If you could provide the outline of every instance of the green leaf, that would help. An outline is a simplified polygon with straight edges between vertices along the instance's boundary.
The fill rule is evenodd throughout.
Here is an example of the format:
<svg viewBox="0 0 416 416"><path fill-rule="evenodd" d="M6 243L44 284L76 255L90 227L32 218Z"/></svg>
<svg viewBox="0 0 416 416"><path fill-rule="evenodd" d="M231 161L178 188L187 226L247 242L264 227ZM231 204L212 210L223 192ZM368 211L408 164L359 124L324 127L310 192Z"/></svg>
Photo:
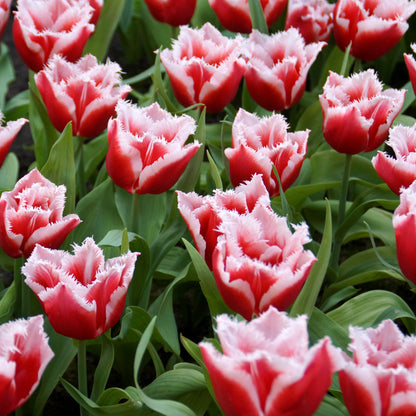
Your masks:
<svg viewBox="0 0 416 416"><path fill-rule="evenodd" d="M261 0L250 0L248 1L249 5L250 15L252 23L252 29L256 29L262 33L267 34L269 33L268 28L262 7L260 1Z"/></svg>
<svg viewBox="0 0 416 416"><path fill-rule="evenodd" d="M107 132L105 131L104 133L84 144L84 162L85 176L87 180L96 172L98 168L105 158L108 150L108 145Z"/></svg>
<svg viewBox="0 0 416 416"><path fill-rule="evenodd" d="M324 398L319 408L314 414L314 416L348 416L349 414L345 406L341 401L334 397L327 394Z"/></svg>
<svg viewBox="0 0 416 416"><path fill-rule="evenodd" d="M0 169L0 193L4 190L8 191L14 188L18 178L19 170L19 161L14 153L9 153Z"/></svg>
<svg viewBox="0 0 416 416"><path fill-rule="evenodd" d="M222 190L223 188L221 177L219 173L218 169L214 161L209 152L208 150L206 153L209 162L211 175L214 181L216 188Z"/></svg>
<svg viewBox="0 0 416 416"><path fill-rule="evenodd" d="M2 296L0 302L0 324L8 322L12 317L14 311L14 307L16 300L16 289L15 285L13 281L9 287L2 292Z"/></svg>
<svg viewBox="0 0 416 416"><path fill-rule="evenodd" d="M0 52L0 77L1 81L0 86L0 109L3 111L5 108L6 97L8 90L9 84L15 80L15 76L14 69L12 61L10 57L8 48L6 44L2 42Z"/></svg>

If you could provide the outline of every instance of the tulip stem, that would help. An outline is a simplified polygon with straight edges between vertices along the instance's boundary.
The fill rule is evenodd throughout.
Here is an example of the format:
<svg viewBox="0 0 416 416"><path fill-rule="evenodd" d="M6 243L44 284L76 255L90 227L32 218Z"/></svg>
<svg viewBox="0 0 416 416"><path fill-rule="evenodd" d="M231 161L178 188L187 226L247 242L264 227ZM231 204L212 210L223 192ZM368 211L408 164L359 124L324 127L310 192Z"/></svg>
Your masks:
<svg viewBox="0 0 416 416"><path fill-rule="evenodd" d="M344 77L347 69L347 66L350 53L351 46L352 42L351 41L345 51L343 60L340 72L340 75Z"/></svg>
<svg viewBox="0 0 416 416"><path fill-rule="evenodd" d="M86 346L86 342L80 339L78 342L78 383L79 391L86 397L88 397L87 374ZM87 416L86 412L81 405L80 408L80 416Z"/></svg>

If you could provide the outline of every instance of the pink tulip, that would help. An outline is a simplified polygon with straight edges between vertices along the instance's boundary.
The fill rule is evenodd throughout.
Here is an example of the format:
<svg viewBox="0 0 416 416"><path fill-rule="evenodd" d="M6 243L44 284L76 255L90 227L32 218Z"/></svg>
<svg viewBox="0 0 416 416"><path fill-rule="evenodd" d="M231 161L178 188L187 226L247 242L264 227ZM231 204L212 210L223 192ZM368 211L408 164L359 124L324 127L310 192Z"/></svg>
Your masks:
<svg viewBox="0 0 416 416"><path fill-rule="evenodd" d="M383 91L383 87L372 68L365 71L354 74L347 79L331 71L323 88L323 94L319 96L323 114L323 134L326 141L337 151L341 153L352 154L371 151L379 147L387 137L389 129L402 108L406 91L404 90L388 89Z"/></svg>
<svg viewBox="0 0 416 416"><path fill-rule="evenodd" d="M248 0L241 0L237 1L233 0L209 0L209 4L214 11L220 22L225 28L233 32L250 33L252 29L252 25ZM287 4L287 0L260 0L267 26L270 27L280 16L283 12Z"/></svg>
<svg viewBox="0 0 416 416"><path fill-rule="evenodd" d="M222 211L218 213L221 221L218 230L220 234L212 257L213 273L220 293L226 304L234 311L238 313L248 320L254 315L258 315L273 305L280 310L286 310L294 301L298 295L305 281L316 258L311 251L306 251L303 246L310 241L306 224L293 226L295 231L291 233L285 217L279 217L267 207L258 203L251 212L243 214L233 211Z"/></svg>
<svg viewBox="0 0 416 416"><path fill-rule="evenodd" d="M265 187L260 175L253 175L251 180L241 184L233 190L224 191L215 190L213 196L199 196L195 192L187 193L177 191L178 201L178 208L188 227L194 241L197 250L207 263L208 267L212 270L212 253L217 243L218 236L220 235L218 228L220 221L219 212L223 210L237 211L241 215L252 211L257 204L261 204L268 207L271 211L269 194Z"/></svg>
<svg viewBox="0 0 416 416"><path fill-rule="evenodd" d="M399 125L390 129L389 140L385 143L391 147L396 157L396 160L386 152L379 151L377 155L372 160L374 167L379 175L387 184L392 191L398 195L402 187L408 188L416 178L416 124L411 127L407 127Z"/></svg>
<svg viewBox="0 0 416 416"><path fill-rule="evenodd" d="M400 268L405 277L416 284L416 265L414 251L414 239L416 239L416 182L414 182L407 188L403 188L400 197L400 203L394 212L393 217L393 225L395 233L397 256Z"/></svg>
<svg viewBox="0 0 416 416"><path fill-rule="evenodd" d="M244 51L247 58L245 77L248 92L257 104L270 111L281 111L290 107L300 100L304 92L309 69L326 42L311 43L307 45L297 29L291 28L286 31L278 32L271 35L263 34L256 30L251 33L245 45Z"/></svg>
<svg viewBox="0 0 416 416"><path fill-rule="evenodd" d="M261 118L240 108L235 118L232 128L232 148L227 148L224 153L229 160L231 182L235 186L251 178L254 173L262 174L264 184L272 197L280 194L278 181L273 171L273 164L277 170L284 191L297 179L306 154L309 131L303 131L292 133L287 133L288 125L281 114L274 114L268 117Z"/></svg>
<svg viewBox="0 0 416 416"><path fill-rule="evenodd" d="M414 92L416 91L416 61L413 55L408 54L404 54L404 58L406 66L408 70L409 75L412 87ZM411 44L412 51L416 53L416 44Z"/></svg>
<svg viewBox="0 0 416 416"><path fill-rule="evenodd" d="M309 349L306 315L290 319L284 312L280 312L273 308L270 308L259 317L248 323L234 319L226 315L217 316L217 332L223 353L219 352L211 343L203 342L199 344L204 362L207 368L216 398L223 412L228 416L311 416L316 411L330 386L332 375L339 367L342 361L340 351L333 346L327 336Z"/></svg>
<svg viewBox="0 0 416 416"><path fill-rule="evenodd" d="M172 50L166 49L161 52L161 60L168 74L176 99L185 107L200 103L205 104L207 112L216 113L224 109L232 100L236 94L244 72L245 63L240 57L240 50L241 36L234 39L223 36L211 23L206 23L199 29L193 29L185 26L181 27L178 39L174 41Z"/></svg>
<svg viewBox="0 0 416 416"><path fill-rule="evenodd" d="M333 26L333 12L335 5L329 3L325 0L289 0L285 26L286 30L292 27L297 28L307 44L320 41L328 41L331 35Z"/></svg>
<svg viewBox="0 0 416 416"><path fill-rule="evenodd" d="M345 404L351 416L400 416L416 414L416 338L412 336L404 336L392 320L385 320L375 329L371 328L365 329L350 326L350 334L351 342L349 348L353 354L353 358L347 360L345 365L339 374L339 381Z"/></svg>
<svg viewBox="0 0 416 416"><path fill-rule="evenodd" d="M38 385L44 371L54 354L48 344L48 339L43 327L44 322L42 314L26 319L21 319L9 322L0 326L0 416L5 416L10 414L25 403Z"/></svg>
<svg viewBox="0 0 416 416"><path fill-rule="evenodd" d="M408 27L407 21L416 9L416 2L405 0L338 0L334 12L334 34L337 45L344 51L351 42L350 54L359 59L366 61L376 60L394 47L400 40Z"/></svg>
<svg viewBox="0 0 416 416"><path fill-rule="evenodd" d="M92 24L96 25L100 16L102 7L103 7L103 1L105 0L66 0L70 2L68 3L74 4L78 4L83 2L89 4L92 8L93 9L92 14L90 21Z"/></svg>
<svg viewBox="0 0 416 416"><path fill-rule="evenodd" d="M127 290L133 275L135 263L138 253L130 253L105 261L102 250L95 244L93 238L87 238L81 246L74 245L74 255L62 250L53 250L37 245L21 271L26 277L25 282L35 293L54 330L59 334L79 340L92 339L102 334L115 325L123 312Z"/></svg>
<svg viewBox="0 0 416 416"><path fill-rule="evenodd" d="M197 1L195 0L144 0L151 14L157 21L175 26L185 25L189 24L195 10Z"/></svg>
<svg viewBox="0 0 416 416"><path fill-rule="evenodd" d="M105 64L98 64L97 59L92 55L86 55L75 63L68 62L60 56L55 56L50 59L47 66L35 76L35 81L45 105L52 123L57 130L62 132L68 122L72 122L72 130L74 135L91 138L99 135L107 126L109 120L115 113L115 108L119 99L124 99L132 89L127 85L119 85L121 81L120 76L121 69L119 65L110 61Z"/></svg>
<svg viewBox="0 0 416 416"><path fill-rule="evenodd" d="M0 125L0 167L1 167L8 153L13 142L17 135L20 131L23 126L29 120L22 118L15 121L9 121L6 125L2 127ZM0 110L0 124L3 119L3 115Z"/></svg>
<svg viewBox="0 0 416 416"><path fill-rule="evenodd" d="M10 12L11 0L0 0L0 37L3 35L4 31L9 20L10 14Z"/></svg>
<svg viewBox="0 0 416 416"><path fill-rule="evenodd" d="M108 134L109 148L106 159L107 172L115 184L131 193L146 194L157 194L165 192L175 184L191 159L197 151L200 145L196 140L192 143L185 145L186 140L195 130L195 121L188 115L174 116L162 108L156 103L144 108L139 108L125 101L119 101L116 108L117 117L110 119L108 126Z"/></svg>
<svg viewBox="0 0 416 416"><path fill-rule="evenodd" d="M67 236L80 222L79 216L72 214L62 217L66 189L64 185L57 186L42 176L36 168L18 181L12 191L2 193L0 200L0 245L6 254L14 258L29 256L37 243L49 248L59 248Z"/></svg>
<svg viewBox="0 0 416 416"><path fill-rule="evenodd" d="M13 26L13 37L16 48L23 62L32 70L36 72L40 71L52 55L60 54L70 61L75 62L81 57L85 44L94 30L94 25L90 23L93 10L87 1L70 3L66 0L18 0Z"/></svg>

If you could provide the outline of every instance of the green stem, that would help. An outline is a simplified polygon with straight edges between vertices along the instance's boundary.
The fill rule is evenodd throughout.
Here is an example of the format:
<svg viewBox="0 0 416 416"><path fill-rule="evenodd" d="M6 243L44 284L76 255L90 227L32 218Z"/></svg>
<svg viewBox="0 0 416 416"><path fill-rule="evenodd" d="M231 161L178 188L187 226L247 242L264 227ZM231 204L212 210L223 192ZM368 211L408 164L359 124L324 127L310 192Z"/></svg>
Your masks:
<svg viewBox="0 0 416 416"><path fill-rule="evenodd" d="M80 199L87 194L86 185L85 173L84 156L84 137L75 136L74 138L75 142L76 152L75 156L77 164L76 175L77 187L78 195L79 199Z"/></svg>
<svg viewBox="0 0 416 416"><path fill-rule="evenodd" d="M345 51L343 60L341 68L340 73L341 76L345 76L345 73L347 69L348 60L350 53L351 46L352 42L351 41Z"/></svg>
<svg viewBox="0 0 416 416"><path fill-rule="evenodd" d="M80 339L78 342L78 384L79 390L84 396L88 397L87 373L86 347L86 342ZM80 405L80 416L87 416L86 411Z"/></svg>
<svg viewBox="0 0 416 416"><path fill-rule="evenodd" d="M140 206L140 194L134 193L133 192L132 198L131 209L130 214L131 212L131 230L127 230L135 233L140 234L140 228L139 224L140 224L139 218L140 214L139 212Z"/></svg>
<svg viewBox="0 0 416 416"><path fill-rule="evenodd" d="M16 317L25 317L29 316L28 312L28 308L30 300L29 293L29 289L24 282L24 277L21 272L22 267L24 262L24 257L14 259L14 280L16 287L16 292L15 313Z"/></svg>

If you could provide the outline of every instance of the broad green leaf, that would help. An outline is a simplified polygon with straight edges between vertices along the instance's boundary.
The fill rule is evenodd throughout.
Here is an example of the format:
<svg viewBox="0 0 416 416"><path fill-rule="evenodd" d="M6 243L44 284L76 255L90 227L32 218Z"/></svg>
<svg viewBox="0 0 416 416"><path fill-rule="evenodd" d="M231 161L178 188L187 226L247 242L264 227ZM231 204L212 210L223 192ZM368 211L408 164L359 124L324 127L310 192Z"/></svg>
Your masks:
<svg viewBox="0 0 416 416"><path fill-rule="evenodd" d="M327 394L324 398L319 408L314 414L314 416L348 416L349 414L345 406L341 401L334 397Z"/></svg>
<svg viewBox="0 0 416 416"><path fill-rule="evenodd" d="M0 305L0 324L6 323L11 319L13 314L16 297L16 288L14 282L14 280L8 288L3 290L1 294Z"/></svg>
<svg viewBox="0 0 416 416"><path fill-rule="evenodd" d="M18 179L19 169L19 161L14 153L9 153L6 158L3 164L0 168L0 192L4 191L9 191L13 189Z"/></svg>
<svg viewBox="0 0 416 416"><path fill-rule="evenodd" d="M343 65L345 54L338 46L334 44L334 46L329 57L326 62L325 66L323 67L322 76L320 84L323 86L326 80L329 75L329 71L335 72L340 74ZM345 67L345 74L347 74L352 65L355 59L350 55L348 59L347 63ZM343 75L346 76L348 75Z"/></svg>
<svg viewBox="0 0 416 416"><path fill-rule="evenodd" d="M6 95L7 95L9 84L15 80L15 75L14 70L13 63L10 57L8 48L6 44L2 42L0 52L0 77L1 81L0 86L0 108L3 112L5 108Z"/></svg>
<svg viewBox="0 0 416 416"><path fill-rule="evenodd" d="M210 169L211 175L213 179L216 186L216 189L218 189L222 190L223 188L221 177L219 173L218 169L210 153L207 150L207 157L210 165Z"/></svg>
<svg viewBox="0 0 416 416"><path fill-rule="evenodd" d="M4 110L4 116L6 121L15 120L19 118L29 118L29 107L30 93L29 88L25 90L20 92L12 97L6 104Z"/></svg>
<svg viewBox="0 0 416 416"><path fill-rule="evenodd" d="M265 34L269 34L268 28L260 0L250 0L248 1L249 5L250 15L252 23L252 29L255 29Z"/></svg>
<svg viewBox="0 0 416 416"><path fill-rule="evenodd" d="M315 100L313 104L309 105L299 118L296 125L296 131L301 131L309 129L310 131L308 138L307 156L314 154L324 141L322 130L322 111L321 106L319 100Z"/></svg>
<svg viewBox="0 0 416 416"><path fill-rule="evenodd" d="M90 141L84 144L84 163L85 175L86 179L89 179L103 161L104 160L108 150L108 145L107 132L105 131L104 133Z"/></svg>

